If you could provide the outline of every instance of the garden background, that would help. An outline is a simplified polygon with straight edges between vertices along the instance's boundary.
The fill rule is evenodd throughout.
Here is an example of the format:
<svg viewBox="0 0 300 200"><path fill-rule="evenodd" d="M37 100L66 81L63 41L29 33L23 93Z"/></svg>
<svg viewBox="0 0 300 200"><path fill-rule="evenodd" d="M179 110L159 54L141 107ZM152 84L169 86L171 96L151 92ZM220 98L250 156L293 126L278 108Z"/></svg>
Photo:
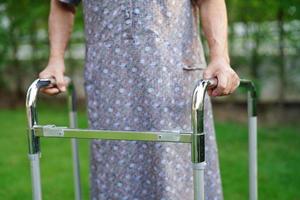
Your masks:
<svg viewBox="0 0 300 200"><path fill-rule="evenodd" d="M258 161L259 199L272 200L300 200L300 123L300 0L294 0L254 0L250 1L236 0L227 0L229 23L229 43L231 62L232 66L242 78L247 78L254 81L258 89L258 114L259 118L258 149ZM31 199L31 186L27 153L25 101L26 90L32 81L37 77L39 72L46 66L49 52L49 46L47 30L47 21L49 10L49 1L9 0L0 1L0 199ZM247 123L245 94L240 91L228 97L214 98L213 100L218 142L225 199L236 200L247 199ZM71 156L69 140L52 140L42 140L42 175L44 199L73 199L73 194ZM85 46L83 16L81 4L77 9L74 29L66 55L67 75L73 78L80 98L79 103L79 126L83 128L87 127L87 122L83 83L83 73ZM67 125L67 109L64 94L49 98L43 95L38 105L40 122L50 124ZM89 199L89 140L82 140L80 144L81 171L83 183L84 199Z"/></svg>

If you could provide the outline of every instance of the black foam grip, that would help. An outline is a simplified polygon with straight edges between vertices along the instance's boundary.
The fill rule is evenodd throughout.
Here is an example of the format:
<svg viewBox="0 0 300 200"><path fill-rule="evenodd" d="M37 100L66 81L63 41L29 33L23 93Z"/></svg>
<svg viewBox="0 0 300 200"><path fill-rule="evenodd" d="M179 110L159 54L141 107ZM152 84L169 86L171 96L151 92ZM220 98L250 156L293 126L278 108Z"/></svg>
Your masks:
<svg viewBox="0 0 300 200"><path fill-rule="evenodd" d="M81 1L82 0L58 0L58 1L66 4L71 5L77 6Z"/></svg>

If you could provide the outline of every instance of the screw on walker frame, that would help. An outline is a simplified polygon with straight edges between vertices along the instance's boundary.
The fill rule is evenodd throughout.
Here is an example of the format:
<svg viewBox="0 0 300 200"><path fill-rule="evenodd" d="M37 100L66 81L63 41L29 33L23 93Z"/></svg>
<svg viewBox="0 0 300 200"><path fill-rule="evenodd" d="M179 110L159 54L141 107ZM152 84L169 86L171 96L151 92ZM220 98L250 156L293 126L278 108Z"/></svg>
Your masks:
<svg viewBox="0 0 300 200"><path fill-rule="evenodd" d="M151 131L124 131L102 130L78 129L77 124L76 97L75 87L69 78L68 93L70 127L58 127L54 125L38 125L36 104L38 93L40 89L55 84L55 81L51 79L36 79L30 86L27 92L26 105L29 131L28 132L29 157L31 169L33 200L42 200L42 195L40 171L39 161L40 157L40 138L49 138L53 137L60 138L71 138L72 142L74 186L75 186L75 200L81 200L81 193L79 167L79 159L76 139L81 139L86 138L91 139L114 140L124 140L145 141L160 142L187 143L191 144L191 159L193 167L194 200L204 200L204 182L205 160L205 142L204 119L204 100L206 92L209 87L214 87L218 84L216 79L203 80L199 80L193 91L191 107L192 132L180 131L173 131L163 130L155 132ZM248 132L249 136L249 200L257 200L257 133L256 100L256 93L254 84L248 80L240 80L240 87L246 88L248 92L248 120L249 128Z"/></svg>

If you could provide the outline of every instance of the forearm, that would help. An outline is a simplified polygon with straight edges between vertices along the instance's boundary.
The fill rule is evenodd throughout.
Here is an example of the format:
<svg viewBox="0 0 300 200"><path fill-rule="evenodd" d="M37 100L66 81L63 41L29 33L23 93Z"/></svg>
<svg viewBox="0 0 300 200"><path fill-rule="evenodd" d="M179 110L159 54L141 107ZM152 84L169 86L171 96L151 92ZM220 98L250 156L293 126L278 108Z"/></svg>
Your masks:
<svg viewBox="0 0 300 200"><path fill-rule="evenodd" d="M218 82L217 87L208 89L208 94L214 96L218 96L227 95L231 93L238 87L239 83L239 78L235 71L230 67L230 61L228 52L227 29L227 13L226 9L225 0L196 0L201 12L201 19L203 31L208 42L209 47L210 59L208 66L204 71L203 76L204 79L217 78Z"/></svg>
<svg viewBox="0 0 300 200"><path fill-rule="evenodd" d="M68 6L56 0L51 0L51 7L49 17L49 30L50 50L50 54L49 61L53 60L54 59L63 59L64 57L65 50L72 31L74 18L75 8L73 7Z"/></svg>
<svg viewBox="0 0 300 200"><path fill-rule="evenodd" d="M224 0L199 0L198 5L200 9L201 15L201 19L202 27L203 31L208 43L210 59L212 60L216 58L220 58L224 59L229 63L228 47L227 34L227 14L225 2Z"/></svg>

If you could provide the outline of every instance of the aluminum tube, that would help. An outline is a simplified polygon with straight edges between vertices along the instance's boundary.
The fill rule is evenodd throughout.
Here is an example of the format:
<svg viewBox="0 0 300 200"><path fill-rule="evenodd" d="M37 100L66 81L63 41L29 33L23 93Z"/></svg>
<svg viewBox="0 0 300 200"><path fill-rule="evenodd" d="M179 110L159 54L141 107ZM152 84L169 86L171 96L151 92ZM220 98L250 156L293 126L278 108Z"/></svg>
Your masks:
<svg viewBox="0 0 300 200"><path fill-rule="evenodd" d="M78 148L77 139L71 139L72 151L73 169L74 184L75 194L75 199L77 200L81 200L81 185L80 170L79 157L78 152Z"/></svg>
<svg viewBox="0 0 300 200"><path fill-rule="evenodd" d="M204 178L205 162L201 162L203 163L194 163L193 166L193 172L194 190L194 200L203 200L205 199L204 184Z"/></svg>
<svg viewBox="0 0 300 200"><path fill-rule="evenodd" d="M256 112L252 112L256 110L256 106L254 96L250 90L248 93L248 130L249 136L248 140L249 144L249 173L249 200L256 200L258 199L257 172L257 119Z"/></svg>
<svg viewBox="0 0 300 200"><path fill-rule="evenodd" d="M31 172L32 186L32 194L33 200L41 200L42 198L41 182L40 171L40 166L39 162L40 154L38 153L34 153L36 154L29 154L28 156L30 163Z"/></svg>
<svg viewBox="0 0 300 200"><path fill-rule="evenodd" d="M124 140L147 141L168 142L191 143L191 133L187 132L181 132L176 130L172 130L168 131L166 130L158 132L153 132L131 131L121 131L101 130L79 129L72 129L64 127L57 127L53 125L45 125L43 126L38 125L34 126L34 136L43 137L51 137L64 138L91 139L114 140Z"/></svg>
<svg viewBox="0 0 300 200"><path fill-rule="evenodd" d="M81 188L80 169L80 165L78 149L78 143L77 139L73 138L71 140L72 155L73 171L74 184L75 200L81 200ZM68 80L68 98L69 118L69 127L72 128L76 128L78 127L77 122L77 100L76 91L73 83L69 77Z"/></svg>
<svg viewBox="0 0 300 200"><path fill-rule="evenodd" d="M72 152L73 170L74 185L75 197L76 200L81 200L81 186L80 169L80 165L78 149L78 143L77 139L72 138L71 141ZM70 128L76 128L77 126L77 113L74 111L70 111L69 115L70 123Z"/></svg>

